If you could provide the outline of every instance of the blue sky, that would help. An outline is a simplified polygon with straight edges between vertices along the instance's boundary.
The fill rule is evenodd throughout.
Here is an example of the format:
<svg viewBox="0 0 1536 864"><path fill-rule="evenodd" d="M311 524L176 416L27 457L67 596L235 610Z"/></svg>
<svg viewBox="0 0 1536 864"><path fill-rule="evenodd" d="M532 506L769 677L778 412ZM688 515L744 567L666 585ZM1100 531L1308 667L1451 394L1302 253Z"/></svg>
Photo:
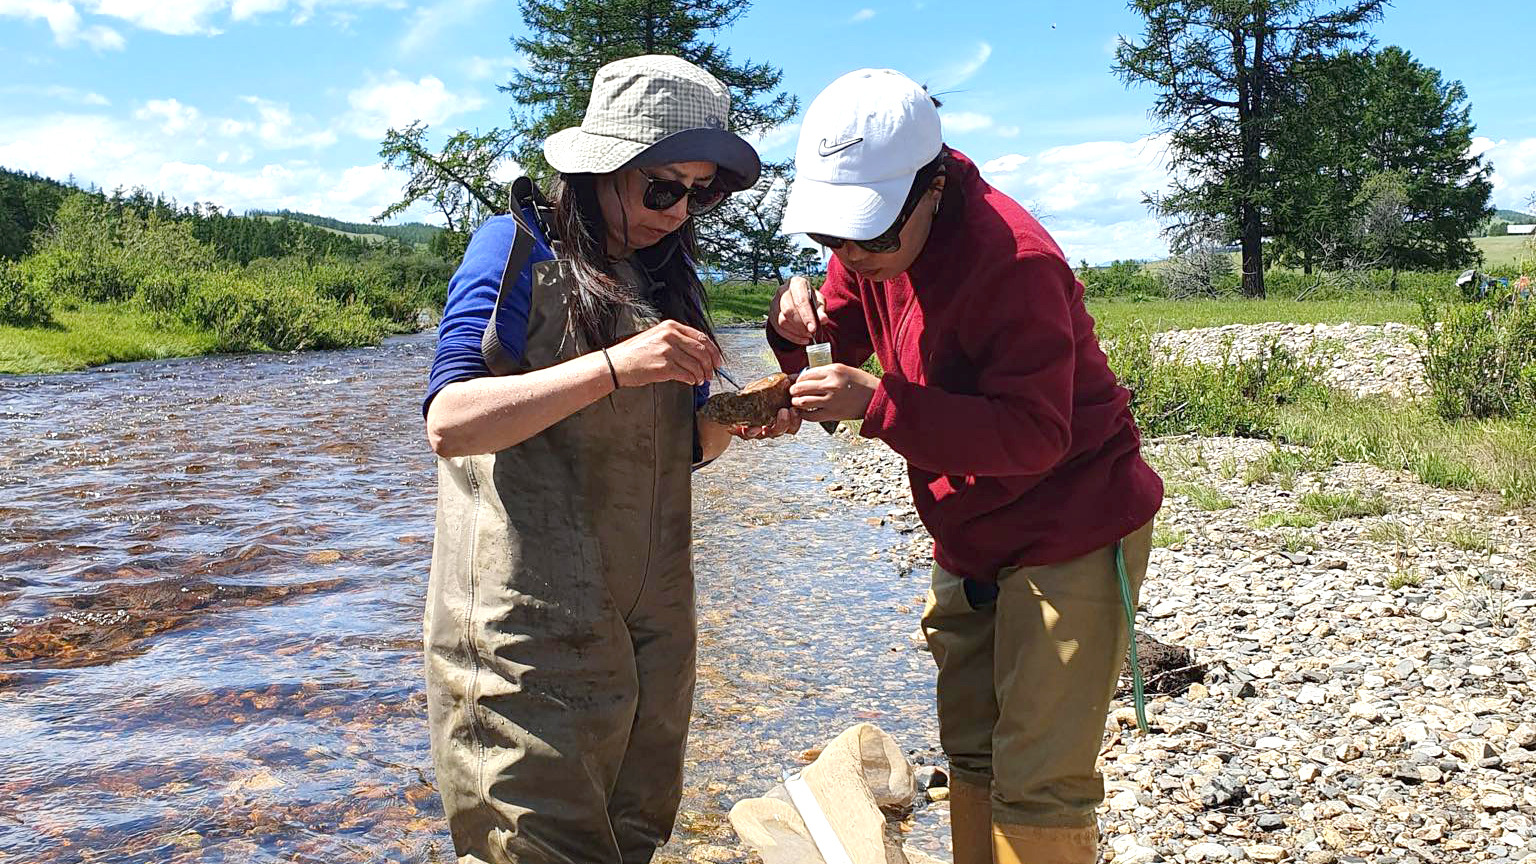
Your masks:
<svg viewBox="0 0 1536 864"><path fill-rule="evenodd" d="M139 184L189 202L202 199L237 209L285 207L364 221L395 199L401 179L379 165L378 144L385 129L421 118L442 132L502 124L511 101L495 89L519 62L508 38L524 29L515 2L500 0L0 0L0 165L111 186ZM807 101L842 72L866 66L895 67L945 94L946 140L975 158L993 182L1036 210L1074 261L1153 256L1164 251L1157 226L1140 203L1143 193L1163 186L1162 145L1145 113L1153 94L1124 87L1109 71L1115 36L1139 33L1137 18L1119 2L973 2L929 0L759 0L744 19L718 36L738 56L782 65L785 87ZM1396 4L1374 31L1379 44L1400 44L1469 89L1480 149L1496 167L1496 204L1522 206L1536 190L1536 80L1529 71L1527 35L1536 32L1536 3L1496 0L1469 6L1414 0ZM791 124L760 142L766 157L791 156L797 128Z"/></svg>

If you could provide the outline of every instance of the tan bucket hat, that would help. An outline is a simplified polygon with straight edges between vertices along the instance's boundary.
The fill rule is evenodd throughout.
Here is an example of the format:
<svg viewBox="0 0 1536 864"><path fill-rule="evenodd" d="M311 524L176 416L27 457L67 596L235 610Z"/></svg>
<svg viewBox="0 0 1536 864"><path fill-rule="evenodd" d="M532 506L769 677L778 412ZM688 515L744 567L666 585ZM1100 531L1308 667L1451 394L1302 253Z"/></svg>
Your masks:
<svg viewBox="0 0 1536 864"><path fill-rule="evenodd" d="M623 168L698 160L714 162L719 168L721 184L734 193L755 184L760 172L760 159L751 144L729 130L730 95L726 87L706 71L688 61L668 55L644 55L611 62L598 70L582 125L562 130L547 138L542 148L550 166L563 173L608 173Z"/></svg>

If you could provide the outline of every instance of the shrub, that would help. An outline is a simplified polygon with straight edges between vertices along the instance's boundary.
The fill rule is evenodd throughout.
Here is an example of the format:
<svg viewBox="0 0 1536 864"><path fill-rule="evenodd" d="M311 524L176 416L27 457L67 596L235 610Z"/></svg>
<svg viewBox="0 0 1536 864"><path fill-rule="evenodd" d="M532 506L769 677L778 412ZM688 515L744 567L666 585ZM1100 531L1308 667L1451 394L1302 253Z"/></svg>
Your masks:
<svg viewBox="0 0 1536 864"><path fill-rule="evenodd" d="M135 300L148 310L166 318L182 318L189 299L209 281L212 272L179 270L161 266L154 268L142 278L135 295Z"/></svg>
<svg viewBox="0 0 1536 864"><path fill-rule="evenodd" d="M340 348L375 342L387 332L384 324L370 315L365 307L356 303L342 303L317 293L309 286L280 278L229 271L208 273L183 303L182 317L217 334L222 351L289 350Z"/></svg>
<svg viewBox="0 0 1536 864"><path fill-rule="evenodd" d="M1087 296L1104 297L1159 296L1164 294L1164 286L1159 276L1135 260L1117 260L1106 266L1089 268L1085 265L1079 269L1077 275L1082 282Z"/></svg>
<svg viewBox="0 0 1536 864"><path fill-rule="evenodd" d="M1536 303L1518 297L1508 290L1497 291L1482 302L1446 303L1424 296L1420 301L1425 337L1423 346L1425 371L1436 412L1444 419L1510 417L1527 415L1536 410Z"/></svg>
<svg viewBox="0 0 1536 864"><path fill-rule="evenodd" d="M0 324L28 328L57 326L52 314L52 296L17 262L0 259Z"/></svg>
<svg viewBox="0 0 1536 864"><path fill-rule="evenodd" d="M1229 356L1220 364L1187 363L1159 356L1148 333L1136 330L1120 335L1111 347L1111 362L1121 381L1133 394L1132 409L1143 432L1152 436L1192 433L1206 435L1262 436L1268 431L1277 407L1312 398L1322 398L1327 392L1321 381L1321 370L1272 342L1256 356L1240 359Z"/></svg>
<svg viewBox="0 0 1536 864"><path fill-rule="evenodd" d="M215 258L212 248L194 238L190 225L164 219L154 214L146 218L79 192L64 201L30 263L42 288L54 296L71 296L96 303L130 300L144 281L161 268L176 271L206 270L213 266Z"/></svg>
<svg viewBox="0 0 1536 864"><path fill-rule="evenodd" d="M1170 297L1177 299L1219 296L1234 293L1239 286L1240 276L1235 273L1231 255L1220 247L1212 244L1199 244L1170 259L1162 273L1162 280Z"/></svg>

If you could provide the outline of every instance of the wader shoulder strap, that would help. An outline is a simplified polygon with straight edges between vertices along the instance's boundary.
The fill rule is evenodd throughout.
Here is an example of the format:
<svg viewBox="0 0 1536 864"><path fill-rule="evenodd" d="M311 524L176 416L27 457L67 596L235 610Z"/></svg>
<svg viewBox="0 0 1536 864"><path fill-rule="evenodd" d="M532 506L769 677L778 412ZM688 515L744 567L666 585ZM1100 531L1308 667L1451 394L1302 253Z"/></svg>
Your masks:
<svg viewBox="0 0 1536 864"><path fill-rule="evenodd" d="M515 288L518 279L527 266L534 249L534 235L521 209L525 198L537 215L541 197L529 178L520 178L513 185L509 213L517 227L498 291L495 305L482 333L481 352L488 368L494 375L508 375L520 371L520 362L506 348L498 336L497 322L509 285Z"/></svg>

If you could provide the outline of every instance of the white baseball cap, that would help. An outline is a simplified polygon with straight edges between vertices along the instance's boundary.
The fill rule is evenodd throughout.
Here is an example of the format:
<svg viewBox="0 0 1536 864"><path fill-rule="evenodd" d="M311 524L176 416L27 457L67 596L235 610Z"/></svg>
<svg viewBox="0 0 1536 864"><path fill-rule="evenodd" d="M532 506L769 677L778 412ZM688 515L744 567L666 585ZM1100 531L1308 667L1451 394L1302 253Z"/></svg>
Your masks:
<svg viewBox="0 0 1536 864"><path fill-rule="evenodd" d="M796 173L780 230L785 233L816 233L854 240L866 240L878 236L896 222L918 170L936 158L942 149L941 121L936 107L925 88L898 72L887 69L863 69L843 75L822 91L810 105L803 120L796 155Z"/></svg>

